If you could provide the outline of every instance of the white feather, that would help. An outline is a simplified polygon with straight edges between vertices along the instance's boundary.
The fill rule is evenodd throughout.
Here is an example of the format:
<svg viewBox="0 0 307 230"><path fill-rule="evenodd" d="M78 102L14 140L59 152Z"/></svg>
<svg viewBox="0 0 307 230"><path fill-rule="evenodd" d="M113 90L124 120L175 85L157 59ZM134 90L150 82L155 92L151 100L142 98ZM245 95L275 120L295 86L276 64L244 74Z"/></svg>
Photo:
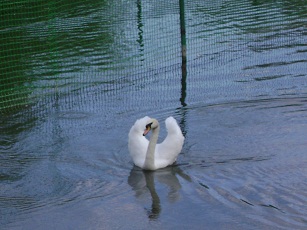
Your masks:
<svg viewBox="0 0 307 230"><path fill-rule="evenodd" d="M128 145L129 151L135 165L141 168L153 170L166 167L172 164L176 161L177 157L181 151L184 142L184 138L182 134L181 130L176 121L173 117L168 117L165 121L166 128L168 133L165 139L162 143L155 145L154 152L150 153L148 149L149 142L143 135L146 126L150 121L155 120L147 116L140 119L135 122L135 123L131 128L128 137ZM154 162L152 162L152 166L149 168L144 167L146 156L146 154L154 154ZM158 135L159 125L157 121L157 133L155 134L153 129L153 135L157 135Z"/></svg>

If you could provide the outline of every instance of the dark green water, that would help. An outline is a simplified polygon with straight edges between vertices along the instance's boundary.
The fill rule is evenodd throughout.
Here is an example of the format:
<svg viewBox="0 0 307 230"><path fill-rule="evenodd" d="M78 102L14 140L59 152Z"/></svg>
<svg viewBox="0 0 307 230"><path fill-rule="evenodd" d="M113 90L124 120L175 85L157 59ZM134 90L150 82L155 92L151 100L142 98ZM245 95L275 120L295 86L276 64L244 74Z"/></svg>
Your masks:
<svg viewBox="0 0 307 230"><path fill-rule="evenodd" d="M179 17L178 1L135 1L84 1L48 3L31 1L13 5L8 2L3 4L0 32L1 103L0 136L0 229L307 229L307 184L307 64L307 18L306 1L190 1L185 4L187 49L187 79L182 78ZM134 168L128 152L127 143L128 132L136 119L146 115L155 117L161 121L170 115L176 118L185 135L185 144L175 166L149 173ZM166 134L162 126L161 141ZM17 106L8 107L13 101Z"/></svg>

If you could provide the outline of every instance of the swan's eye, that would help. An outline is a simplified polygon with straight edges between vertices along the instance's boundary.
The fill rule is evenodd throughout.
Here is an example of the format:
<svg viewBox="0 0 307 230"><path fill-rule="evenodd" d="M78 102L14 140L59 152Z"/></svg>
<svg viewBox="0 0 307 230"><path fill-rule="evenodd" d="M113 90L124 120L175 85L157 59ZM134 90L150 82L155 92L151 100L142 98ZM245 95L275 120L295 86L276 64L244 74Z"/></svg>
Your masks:
<svg viewBox="0 0 307 230"><path fill-rule="evenodd" d="M154 123L152 122L146 125L146 129L151 128L151 125Z"/></svg>

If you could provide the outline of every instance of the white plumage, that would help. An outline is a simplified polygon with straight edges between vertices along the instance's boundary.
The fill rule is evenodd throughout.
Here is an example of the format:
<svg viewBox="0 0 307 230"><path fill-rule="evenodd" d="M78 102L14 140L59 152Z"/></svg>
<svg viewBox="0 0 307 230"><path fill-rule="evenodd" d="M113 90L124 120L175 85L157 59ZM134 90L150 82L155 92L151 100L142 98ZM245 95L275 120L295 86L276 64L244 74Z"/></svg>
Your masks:
<svg viewBox="0 0 307 230"><path fill-rule="evenodd" d="M147 116L137 120L130 130L128 138L128 145L129 151L135 165L146 170L154 170L166 167L172 164L176 161L177 157L181 151L183 145L184 139L181 130L176 121L173 117L168 117L165 121L166 128L168 133L165 139L161 144L157 144L160 126L158 121ZM144 135L146 135L151 129L153 131L149 142Z"/></svg>

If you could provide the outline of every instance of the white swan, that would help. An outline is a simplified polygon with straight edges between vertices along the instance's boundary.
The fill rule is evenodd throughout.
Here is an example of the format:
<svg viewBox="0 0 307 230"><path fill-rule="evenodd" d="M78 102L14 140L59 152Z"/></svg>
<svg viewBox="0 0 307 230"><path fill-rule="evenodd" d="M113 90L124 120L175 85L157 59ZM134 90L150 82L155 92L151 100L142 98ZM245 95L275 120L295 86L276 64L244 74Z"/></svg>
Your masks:
<svg viewBox="0 0 307 230"><path fill-rule="evenodd" d="M184 140L181 130L176 121L173 117L168 117L165 121L166 126L168 133L167 137L165 139L162 143L158 144L157 143L159 132L159 122L155 119L146 116L146 117L139 119L135 123L131 128L128 137L128 145L129 151L135 165L143 169L148 170L155 170L161 168L167 167L175 162L182 148ZM152 129L152 135L149 142L144 136Z"/></svg>

